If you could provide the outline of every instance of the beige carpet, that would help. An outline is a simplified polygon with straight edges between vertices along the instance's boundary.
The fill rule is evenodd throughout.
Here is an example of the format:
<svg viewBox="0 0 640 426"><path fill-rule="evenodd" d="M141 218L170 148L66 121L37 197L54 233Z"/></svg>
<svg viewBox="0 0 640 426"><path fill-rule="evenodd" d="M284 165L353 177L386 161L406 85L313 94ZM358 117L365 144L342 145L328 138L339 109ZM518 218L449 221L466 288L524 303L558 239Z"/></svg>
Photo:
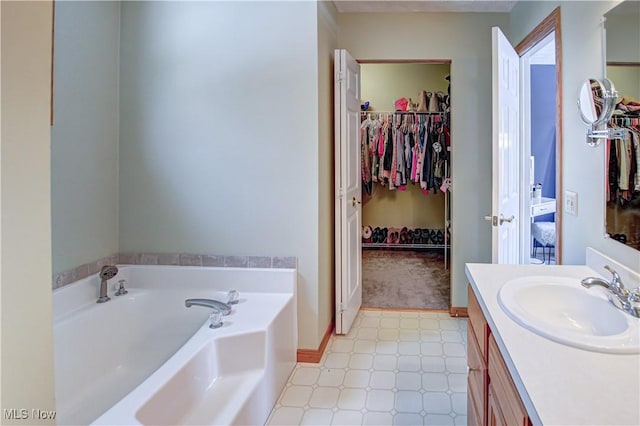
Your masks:
<svg viewBox="0 0 640 426"><path fill-rule="evenodd" d="M363 286L363 297L362 306L372 308L401 308L424 309L449 309L450 303L450 286L449 269L444 269L444 254L442 250L425 252L381 250L363 250L362 254L363 260L362 270Z"/></svg>

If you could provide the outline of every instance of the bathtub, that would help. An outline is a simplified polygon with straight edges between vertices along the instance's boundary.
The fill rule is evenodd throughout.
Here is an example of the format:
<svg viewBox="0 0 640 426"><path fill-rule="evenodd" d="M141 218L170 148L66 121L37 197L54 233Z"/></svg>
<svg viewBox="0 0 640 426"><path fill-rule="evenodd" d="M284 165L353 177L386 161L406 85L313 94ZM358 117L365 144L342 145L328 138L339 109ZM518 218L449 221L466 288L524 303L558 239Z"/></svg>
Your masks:
<svg viewBox="0 0 640 426"><path fill-rule="evenodd" d="M292 269L224 268L171 266L136 266L120 266L118 275L109 282L109 303L96 304L100 279L95 275L53 291L55 376L57 424L131 425L224 424L264 424L295 365L297 344L296 291L296 271ZM210 309L197 306L186 308L183 301L188 298L212 298L225 301L228 289L238 289L240 298L221 328L209 329ZM121 279L126 280L128 295L114 296L116 286Z"/></svg>

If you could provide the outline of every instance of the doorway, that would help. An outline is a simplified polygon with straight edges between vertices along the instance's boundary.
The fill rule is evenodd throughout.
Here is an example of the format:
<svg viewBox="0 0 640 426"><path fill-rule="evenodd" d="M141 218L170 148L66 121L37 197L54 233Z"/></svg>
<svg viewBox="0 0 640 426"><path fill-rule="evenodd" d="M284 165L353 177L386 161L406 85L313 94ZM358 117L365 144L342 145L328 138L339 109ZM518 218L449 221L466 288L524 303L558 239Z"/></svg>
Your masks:
<svg viewBox="0 0 640 426"><path fill-rule="evenodd" d="M361 146L363 170L362 209L362 304L363 308L420 309L448 310L450 306L450 198L448 192L450 177L450 151L451 147L449 115L450 107L450 61L359 61L361 68L362 97L361 114Z"/></svg>
<svg viewBox="0 0 640 426"><path fill-rule="evenodd" d="M521 194L525 194L521 199L521 263L544 264L560 264L562 256L562 214L562 84L561 80L562 72L560 20L560 8L556 9L526 36L515 49L520 57L522 92L522 135L523 147L521 159Z"/></svg>

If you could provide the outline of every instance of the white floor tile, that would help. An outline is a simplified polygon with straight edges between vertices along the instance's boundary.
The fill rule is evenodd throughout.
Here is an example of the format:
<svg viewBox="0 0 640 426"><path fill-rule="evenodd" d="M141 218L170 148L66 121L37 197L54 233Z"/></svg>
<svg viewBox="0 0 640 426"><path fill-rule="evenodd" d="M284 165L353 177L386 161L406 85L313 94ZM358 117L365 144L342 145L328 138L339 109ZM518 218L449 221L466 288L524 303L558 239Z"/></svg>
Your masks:
<svg viewBox="0 0 640 426"><path fill-rule="evenodd" d="M424 409L427 413L434 414L449 414L452 410L451 400L449 395L444 392L425 392L423 395L423 401Z"/></svg>
<svg viewBox="0 0 640 426"><path fill-rule="evenodd" d="M332 387L317 387L312 393L308 404L310 407L317 408L333 408L336 404L340 392L338 388Z"/></svg>
<svg viewBox="0 0 640 426"><path fill-rule="evenodd" d="M446 370L452 373L460 373L467 374L467 362L466 357L447 357L445 360Z"/></svg>
<svg viewBox="0 0 640 426"><path fill-rule="evenodd" d="M398 329L400 325L400 319L398 318L382 318L380 322L380 326L381 328L392 329Z"/></svg>
<svg viewBox="0 0 640 426"><path fill-rule="evenodd" d="M395 375L396 377L396 385L395 387L399 390L413 390L420 391L422 384L422 377L420 373L399 372Z"/></svg>
<svg viewBox="0 0 640 426"><path fill-rule="evenodd" d="M465 425L467 420L466 379L467 375L466 346L467 319L450 318L446 312L360 311L348 336L333 336L319 364L299 363L290 378L267 422L269 426L284 425L392 425Z"/></svg>
<svg viewBox="0 0 640 426"><path fill-rule="evenodd" d="M427 414L424 419L424 425L443 426L454 426L454 420L451 416L447 415L431 414Z"/></svg>
<svg viewBox="0 0 640 426"><path fill-rule="evenodd" d="M354 340L344 339L336 339L333 343L331 347L331 351L334 352L338 352L347 353L352 352L354 344Z"/></svg>
<svg viewBox="0 0 640 426"><path fill-rule="evenodd" d="M443 348L442 344L438 343L422 343L421 346L421 353L424 355L432 356L441 355L443 354Z"/></svg>
<svg viewBox="0 0 640 426"><path fill-rule="evenodd" d="M350 370L346 372L344 380L344 386L350 388L361 388L363 389L369 386L370 378L371 373L367 370Z"/></svg>
<svg viewBox="0 0 640 426"><path fill-rule="evenodd" d="M397 358L397 369L400 371L404 371L413 372L421 370L421 360L420 356L414 356L410 355L406 356L402 355Z"/></svg>
<svg viewBox="0 0 640 426"><path fill-rule="evenodd" d="M394 407L398 412L405 413L419 413L423 410L422 395L419 391L397 391L395 395L395 400Z"/></svg>
<svg viewBox="0 0 640 426"><path fill-rule="evenodd" d="M403 329L418 329L420 324L420 320L417 318L404 318L404 317L400 319L400 328Z"/></svg>
<svg viewBox="0 0 640 426"><path fill-rule="evenodd" d="M393 389L396 384L396 374L390 371L375 371L371 373L370 385L369 386L373 389Z"/></svg>
<svg viewBox="0 0 640 426"><path fill-rule="evenodd" d="M316 383L320 386L336 387L342 385L345 375L345 371L340 369L323 369L320 374Z"/></svg>
<svg viewBox="0 0 640 426"><path fill-rule="evenodd" d="M454 422L455 426L467 426L468 422L467 420L467 416L457 416L454 418Z"/></svg>
<svg viewBox="0 0 640 426"><path fill-rule="evenodd" d="M446 371L445 364L445 360L441 356L435 357L437 356L423 356L421 359L421 364L423 372L434 373L442 373Z"/></svg>
<svg viewBox="0 0 640 426"><path fill-rule="evenodd" d="M361 412L357 411L344 410L340 410L335 412L331 424L334 425L346 426L357 425L361 425L363 416Z"/></svg>
<svg viewBox="0 0 640 426"><path fill-rule="evenodd" d="M294 372L290 380L291 383L295 385L307 385L309 386L315 384L320 374L320 368L314 367L298 367Z"/></svg>
<svg viewBox="0 0 640 426"><path fill-rule="evenodd" d="M282 425L299 425L304 414L304 410L301 408L281 407L273 411L270 419L268 420L267 425L279 426Z"/></svg>
<svg viewBox="0 0 640 426"><path fill-rule="evenodd" d="M449 387L446 374L436 373L425 373L422 377L422 386L425 391L448 391Z"/></svg>
<svg viewBox="0 0 640 426"><path fill-rule="evenodd" d="M455 393L451 395L452 407L456 415L465 415L466 417L467 411L467 396L466 392L464 393Z"/></svg>
<svg viewBox="0 0 640 426"><path fill-rule="evenodd" d="M371 354L375 352L376 342L376 340L361 340L359 339L355 341L353 352L358 353L364 353Z"/></svg>
<svg viewBox="0 0 640 426"><path fill-rule="evenodd" d="M376 390L378 389L369 391L367 395L366 406L365 408L370 411L380 411L387 412L391 411L394 407L395 400L395 396L393 392L389 390Z"/></svg>
<svg viewBox="0 0 640 426"><path fill-rule="evenodd" d="M348 366L351 369L357 369L368 370L371 368L373 361L373 355L369 354L352 354Z"/></svg>
<svg viewBox="0 0 640 426"><path fill-rule="evenodd" d="M357 339L376 340L377 338L378 332L378 328L368 327L366 328L358 328Z"/></svg>
<svg viewBox="0 0 640 426"><path fill-rule="evenodd" d="M443 343L442 345L445 355L453 357L466 357L466 350L465 346L461 343Z"/></svg>
<svg viewBox="0 0 640 426"><path fill-rule="evenodd" d="M442 341L445 342L462 342L463 340L461 331L452 331L446 330L441 332Z"/></svg>
<svg viewBox="0 0 640 426"><path fill-rule="evenodd" d="M423 330L438 330L440 329L438 320L434 318L428 318L426 319L424 318L420 320L419 328Z"/></svg>
<svg viewBox="0 0 640 426"><path fill-rule="evenodd" d="M388 413L376 412L372 412L368 411L370 412L365 413L363 417L363 425L372 426L388 426L392 424L393 420L393 416Z"/></svg>
<svg viewBox="0 0 640 426"><path fill-rule="evenodd" d="M395 370L397 366L397 360L396 356L392 355L374 355L373 368L374 370L391 371Z"/></svg>
<svg viewBox="0 0 640 426"><path fill-rule="evenodd" d="M312 408L307 410L306 410L300 424L303 425L311 425L324 426L330 424L333 416L333 411L330 409L318 409Z"/></svg>
<svg viewBox="0 0 640 426"><path fill-rule="evenodd" d="M398 351L398 343L394 341L380 341L376 343L376 350L375 348L376 353L381 354L396 354ZM384 340L386 339L382 339L380 340Z"/></svg>
<svg viewBox="0 0 640 426"><path fill-rule="evenodd" d="M467 374L449 374L448 379L449 389L454 392L466 392L467 384Z"/></svg>
<svg viewBox="0 0 640 426"><path fill-rule="evenodd" d="M399 413L394 416L392 425L399 425L414 426L423 424L423 420L422 416L418 414L403 413Z"/></svg>
<svg viewBox="0 0 640 426"><path fill-rule="evenodd" d="M399 338L399 331L397 328L393 329L389 328L387 329L383 328L379 330L378 335L378 339L384 341L391 341L396 342Z"/></svg>
<svg viewBox="0 0 640 426"><path fill-rule="evenodd" d="M367 392L362 389L344 388L340 393L339 398L337 404L337 408L345 410L362 410L365 406Z"/></svg>
<svg viewBox="0 0 640 426"><path fill-rule="evenodd" d="M287 388L281 398L280 403L282 406L295 407L301 407L306 406L313 390L310 386L295 386L295 385Z"/></svg>
<svg viewBox="0 0 640 426"><path fill-rule="evenodd" d="M348 354L338 353L329 353L324 364L328 368L346 368L350 360L350 356Z"/></svg>
<svg viewBox="0 0 640 426"><path fill-rule="evenodd" d="M398 342L398 347L397 352L402 355L419 355L421 351L419 342L400 342L399 344Z"/></svg>

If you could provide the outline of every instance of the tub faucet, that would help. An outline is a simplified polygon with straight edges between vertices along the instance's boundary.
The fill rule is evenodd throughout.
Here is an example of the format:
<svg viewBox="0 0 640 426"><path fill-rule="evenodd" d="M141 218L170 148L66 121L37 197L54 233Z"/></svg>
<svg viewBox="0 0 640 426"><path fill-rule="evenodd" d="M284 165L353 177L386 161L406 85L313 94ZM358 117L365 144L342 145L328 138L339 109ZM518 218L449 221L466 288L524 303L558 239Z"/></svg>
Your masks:
<svg viewBox="0 0 640 426"><path fill-rule="evenodd" d="M608 296L611 303L619 309L635 317L640 318L640 287L630 290L626 288L622 282L620 275L607 264L604 268L612 274L612 278L610 282L598 277L589 277L582 279L581 284L586 288L590 288L594 285L604 287L609 291Z"/></svg>
<svg viewBox="0 0 640 426"><path fill-rule="evenodd" d="M225 316L229 315L232 309L227 303L226 303L211 299L185 299L185 307L191 307L192 305L199 306L208 307L221 312Z"/></svg>
<svg viewBox="0 0 640 426"><path fill-rule="evenodd" d="M185 299L185 307L197 306L201 306L206 307L213 309L213 313L210 315L209 319L210 323L209 328L215 329L220 327L224 324L221 320L222 316L229 315L231 308L225 303L210 299Z"/></svg>
<svg viewBox="0 0 640 426"><path fill-rule="evenodd" d="M107 281L112 278L116 276L118 272L118 268L113 265L106 265L101 268L99 275L101 280L100 287L100 292L99 297L95 303L103 303L109 301L110 299L107 294Z"/></svg>

